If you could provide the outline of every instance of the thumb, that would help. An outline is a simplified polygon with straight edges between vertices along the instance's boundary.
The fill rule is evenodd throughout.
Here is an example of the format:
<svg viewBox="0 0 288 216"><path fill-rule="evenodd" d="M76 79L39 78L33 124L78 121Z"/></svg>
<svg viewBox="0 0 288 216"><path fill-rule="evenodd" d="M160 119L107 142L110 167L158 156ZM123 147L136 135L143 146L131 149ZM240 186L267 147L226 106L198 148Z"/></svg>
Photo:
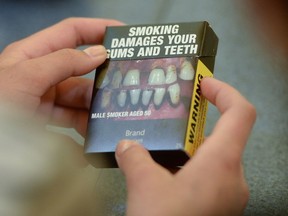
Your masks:
<svg viewBox="0 0 288 216"><path fill-rule="evenodd" d="M145 164L154 164L154 162L149 153L142 145L133 140L123 140L118 143L118 145L116 149L116 159L120 169L125 173L123 174L128 174L132 172L131 170L134 170L141 166L148 166Z"/></svg>
<svg viewBox="0 0 288 216"><path fill-rule="evenodd" d="M162 207L158 207L163 204L167 206L166 202L163 202L163 197L167 194L167 190L174 189L172 184L174 179L171 173L166 169L162 167L154 161L151 157L149 153L143 146L139 144L135 141L123 140L118 145L116 149L116 159L120 168L124 174L126 178L127 192L127 215L162 215L158 213L161 212ZM156 205L156 209L152 207ZM166 201L169 201L169 197Z"/></svg>
<svg viewBox="0 0 288 216"><path fill-rule="evenodd" d="M120 141L116 149L116 159L119 167L124 174L125 175L128 187L134 187L136 183L139 185L142 181L146 182L149 178L153 178L155 175L155 173L159 173L157 170L162 169L151 157L148 151L141 145L135 141L129 140Z"/></svg>

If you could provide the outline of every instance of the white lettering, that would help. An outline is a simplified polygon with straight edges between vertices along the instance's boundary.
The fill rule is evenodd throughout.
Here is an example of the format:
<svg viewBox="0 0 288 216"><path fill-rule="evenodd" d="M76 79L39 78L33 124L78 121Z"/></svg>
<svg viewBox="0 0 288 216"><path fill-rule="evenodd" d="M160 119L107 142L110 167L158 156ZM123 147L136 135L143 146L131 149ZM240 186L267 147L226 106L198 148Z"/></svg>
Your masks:
<svg viewBox="0 0 288 216"><path fill-rule="evenodd" d="M127 137L134 136L132 137L137 136L144 136L145 134L145 128L144 130L138 131L130 130L126 130L125 132L125 136Z"/></svg>
<svg viewBox="0 0 288 216"><path fill-rule="evenodd" d="M152 35L156 35L173 34L177 34L179 30L179 25L175 24L177 25L169 25L151 26L143 26L131 27L129 30L128 36L132 37L135 36Z"/></svg>

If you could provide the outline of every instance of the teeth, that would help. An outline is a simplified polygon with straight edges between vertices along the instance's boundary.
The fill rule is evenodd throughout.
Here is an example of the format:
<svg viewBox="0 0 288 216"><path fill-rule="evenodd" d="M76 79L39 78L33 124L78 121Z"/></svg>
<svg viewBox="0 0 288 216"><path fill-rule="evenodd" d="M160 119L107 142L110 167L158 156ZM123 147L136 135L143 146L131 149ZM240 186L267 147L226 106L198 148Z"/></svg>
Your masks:
<svg viewBox="0 0 288 216"><path fill-rule="evenodd" d="M123 85L126 86L139 85L140 81L140 71L136 69L132 69L134 70L129 70L126 75L123 82Z"/></svg>
<svg viewBox="0 0 288 216"><path fill-rule="evenodd" d="M180 99L180 87L178 83L176 83L174 84L169 86L167 90L169 93L171 103L175 105L179 103ZM177 80L177 74L176 67L173 65L169 65L167 69L166 76L166 84L170 84L176 82Z"/></svg>
<svg viewBox="0 0 288 216"><path fill-rule="evenodd" d="M153 69L150 73L149 77L148 82L150 85L160 85L165 83L165 76L164 71L163 69L155 68L157 69Z"/></svg>
<svg viewBox="0 0 288 216"><path fill-rule="evenodd" d="M135 90L131 90L129 91L130 95L131 103L133 105L137 105L140 97L141 90L139 89L133 89Z"/></svg>
<svg viewBox="0 0 288 216"><path fill-rule="evenodd" d="M169 84L174 82L177 81L177 74L176 67L173 65L169 65L166 72L166 84Z"/></svg>
<svg viewBox="0 0 288 216"><path fill-rule="evenodd" d="M117 89L119 88L122 81L122 73L120 71L116 71L113 76L111 83L111 85L113 89ZM117 100L118 104L120 107L124 107L126 103L127 94L126 91L122 90L117 96Z"/></svg>
<svg viewBox="0 0 288 216"><path fill-rule="evenodd" d="M180 99L180 87L178 83L176 83L168 87L168 90L167 90L169 93L171 103L175 105L179 103Z"/></svg>
<svg viewBox="0 0 288 216"><path fill-rule="evenodd" d="M120 91L120 92L117 97L117 101L119 106L122 107L124 107L126 103L127 95L126 91L124 90Z"/></svg>
<svg viewBox="0 0 288 216"><path fill-rule="evenodd" d="M153 92L152 90L144 90L142 94L142 103L144 106L148 106L148 105L150 102Z"/></svg>
<svg viewBox="0 0 288 216"><path fill-rule="evenodd" d="M108 107L110 104L112 92L110 91L104 90L102 94L101 107L102 109L103 107L103 109Z"/></svg>
<svg viewBox="0 0 288 216"><path fill-rule="evenodd" d="M153 97L154 101L153 99L155 105L158 106L162 103L164 96L166 91L165 88L155 88L154 99Z"/></svg>
<svg viewBox="0 0 288 216"><path fill-rule="evenodd" d="M125 86L139 86L140 82L140 71L136 69L132 69L134 70L129 70L126 75L124 79L123 84ZM131 104L134 105L138 104L138 103L140 96L141 90L139 89L132 89L134 90L129 90L130 97L131 101Z"/></svg>
<svg viewBox="0 0 288 216"><path fill-rule="evenodd" d="M109 80L110 81L108 76L104 76L104 78L101 84L100 88L103 88L109 84Z"/></svg>
<svg viewBox="0 0 288 216"><path fill-rule="evenodd" d="M180 72L179 77L183 80L193 80L195 72L195 71L192 65L189 61L186 60L182 63Z"/></svg>
<svg viewBox="0 0 288 216"><path fill-rule="evenodd" d="M148 83L151 85L158 85L165 84L165 75L163 69L160 69L156 68L151 71L149 76ZM166 91L165 88L155 88L155 91L153 100L155 105L158 106L162 103L164 96Z"/></svg>
<svg viewBox="0 0 288 216"><path fill-rule="evenodd" d="M112 89L117 89L121 88L121 84L127 87L131 86L133 88L126 90L120 90L118 94L116 99L119 106L124 108L127 103L127 98L129 93L130 97L130 103L135 106L139 103L140 95L141 97L141 103L145 106L149 106L151 99L152 99L155 106L160 106L164 99L166 92L166 87L163 86L168 84L167 92L169 96L171 104L175 105L179 104L180 100L180 86L177 82L177 70L175 65L168 65L166 72L160 68L155 68L151 71L148 80L148 84L155 87L152 89L143 90L143 91L141 96L140 81L140 71L137 69L132 69L127 72L124 79L121 71L116 71L113 76L110 84ZM178 76L183 80L193 80L194 76L194 69L189 61L186 60L182 63L180 72ZM111 98L111 91L105 91L102 96L103 98L101 106L106 107L110 104Z"/></svg>
<svg viewBox="0 0 288 216"><path fill-rule="evenodd" d="M122 80L122 75L120 71L116 71L113 76L111 83L112 88L115 89L119 88Z"/></svg>

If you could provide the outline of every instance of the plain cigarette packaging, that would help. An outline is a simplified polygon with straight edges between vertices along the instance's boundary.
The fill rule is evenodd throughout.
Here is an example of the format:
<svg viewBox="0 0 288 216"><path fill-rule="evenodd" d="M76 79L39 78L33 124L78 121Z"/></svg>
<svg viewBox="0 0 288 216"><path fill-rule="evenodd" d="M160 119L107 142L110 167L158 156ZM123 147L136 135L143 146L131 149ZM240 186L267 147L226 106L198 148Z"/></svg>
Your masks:
<svg viewBox="0 0 288 216"><path fill-rule="evenodd" d="M87 132L84 149L87 160L95 167L117 167L114 155L117 143L123 139L131 139L136 140L148 149L154 160L163 166L170 167L182 166L195 152L203 140L207 109L207 100L201 95L200 84L201 79L207 76L212 77L217 49L218 39L207 21L201 22L172 23L162 24L121 26L107 27L103 44L106 48L109 56L105 62L96 69L94 86Z"/></svg>

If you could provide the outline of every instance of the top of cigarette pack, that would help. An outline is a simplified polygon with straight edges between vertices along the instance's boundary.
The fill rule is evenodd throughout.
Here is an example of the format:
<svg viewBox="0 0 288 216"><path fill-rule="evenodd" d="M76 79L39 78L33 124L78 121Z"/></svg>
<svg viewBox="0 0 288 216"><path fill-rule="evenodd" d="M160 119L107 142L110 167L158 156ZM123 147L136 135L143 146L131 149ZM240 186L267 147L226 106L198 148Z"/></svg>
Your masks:
<svg viewBox="0 0 288 216"><path fill-rule="evenodd" d="M175 23L140 25L118 26L113 26L107 27L105 38L103 45L108 49L109 59L114 60L124 60L135 59L156 58L177 57L188 56L196 56L201 57L210 56L215 56L217 51L218 39L208 22L205 21L201 22L191 22Z"/></svg>

